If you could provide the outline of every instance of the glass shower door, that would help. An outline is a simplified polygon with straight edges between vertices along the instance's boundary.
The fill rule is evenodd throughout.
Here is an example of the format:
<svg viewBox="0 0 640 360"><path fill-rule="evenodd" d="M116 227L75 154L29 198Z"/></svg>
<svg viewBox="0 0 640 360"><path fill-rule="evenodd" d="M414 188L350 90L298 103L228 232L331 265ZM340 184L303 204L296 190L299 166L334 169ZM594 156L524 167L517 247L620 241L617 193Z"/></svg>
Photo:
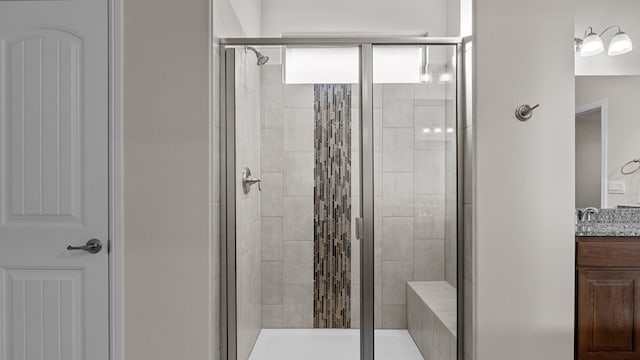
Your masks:
<svg viewBox="0 0 640 360"><path fill-rule="evenodd" d="M457 68L459 62L455 40L444 40L441 45L422 45L413 38L392 46L386 38L375 41L308 39L268 39L255 39L254 47L246 40L222 46L223 114L220 131L223 152L221 162L224 172L221 195L222 221L222 273L221 353L223 359L307 359L407 359L458 359L457 324L461 314L458 302L458 239L460 179Z"/></svg>
<svg viewBox="0 0 640 360"><path fill-rule="evenodd" d="M402 46L373 46L374 192L374 218L375 286L374 305L376 358L395 358L407 360L438 359L457 360L457 264L457 158L456 46L432 46L402 45Z"/></svg>
<svg viewBox="0 0 640 360"><path fill-rule="evenodd" d="M228 164L234 175L229 184L234 195L235 237L229 244L228 256L233 258L236 284L231 286L235 293L235 317L233 333L236 343L229 346L239 360L280 359L359 359L360 287L359 241L355 238L356 218L360 216L360 154L359 150L360 120L359 47L240 46L227 49L227 60L235 69L225 80L233 82L233 95L234 136L228 141L233 142L234 164Z"/></svg>

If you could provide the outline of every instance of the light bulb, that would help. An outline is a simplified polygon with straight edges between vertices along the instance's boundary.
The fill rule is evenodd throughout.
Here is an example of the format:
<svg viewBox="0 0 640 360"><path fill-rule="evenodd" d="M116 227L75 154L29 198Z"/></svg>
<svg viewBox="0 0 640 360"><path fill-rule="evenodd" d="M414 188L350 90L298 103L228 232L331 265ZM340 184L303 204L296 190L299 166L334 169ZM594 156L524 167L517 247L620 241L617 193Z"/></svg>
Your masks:
<svg viewBox="0 0 640 360"><path fill-rule="evenodd" d="M598 35L591 31L584 39L581 46L580 51L580 56L587 57L596 55L602 53L604 50L604 46L602 40Z"/></svg>
<svg viewBox="0 0 640 360"><path fill-rule="evenodd" d="M625 54L631 52L633 48L632 42L630 38L625 32L619 31L612 39L609 45L608 50L608 56L615 56Z"/></svg>

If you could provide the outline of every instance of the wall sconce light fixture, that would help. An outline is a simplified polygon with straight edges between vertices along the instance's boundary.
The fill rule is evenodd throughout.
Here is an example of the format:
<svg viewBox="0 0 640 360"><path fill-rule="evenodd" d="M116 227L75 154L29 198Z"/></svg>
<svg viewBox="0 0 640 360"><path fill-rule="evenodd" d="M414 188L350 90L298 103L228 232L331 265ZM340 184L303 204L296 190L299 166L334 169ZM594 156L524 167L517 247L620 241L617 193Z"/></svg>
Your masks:
<svg viewBox="0 0 640 360"><path fill-rule="evenodd" d="M581 57L587 57L596 55L602 53L604 50L604 45L601 37L609 30L616 27L619 31L614 35L609 44L608 51L608 56L615 56L625 54L631 52L633 49L633 45L630 37L617 26L610 26L603 30L599 35L593 31L593 27L588 27L586 31L583 39L575 38L575 51L579 53Z"/></svg>

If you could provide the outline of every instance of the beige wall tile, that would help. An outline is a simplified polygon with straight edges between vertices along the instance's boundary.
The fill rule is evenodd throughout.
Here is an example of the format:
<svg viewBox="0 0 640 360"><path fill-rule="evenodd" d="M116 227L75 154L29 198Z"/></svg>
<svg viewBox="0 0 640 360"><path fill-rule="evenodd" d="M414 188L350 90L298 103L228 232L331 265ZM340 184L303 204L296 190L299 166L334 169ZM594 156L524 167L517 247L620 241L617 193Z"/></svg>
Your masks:
<svg viewBox="0 0 640 360"><path fill-rule="evenodd" d="M262 180L262 190L260 193L261 204L260 209L262 216L283 216L283 199L282 195L283 181L283 177L281 173L269 173L263 172L262 174L253 176L260 176ZM252 192L258 190L256 186L253 186Z"/></svg>
<svg viewBox="0 0 640 360"><path fill-rule="evenodd" d="M281 305L283 300L282 296L283 292L283 261L262 261L261 275L262 285L262 305Z"/></svg>
<svg viewBox="0 0 640 360"><path fill-rule="evenodd" d="M313 241L284 241L284 284L313 284L313 270L314 266L313 249Z"/></svg>
<svg viewBox="0 0 640 360"><path fill-rule="evenodd" d="M262 132L260 159L261 159L261 172L279 173L283 172L283 133L282 129L263 129ZM252 169L253 172L258 169Z"/></svg>
<svg viewBox="0 0 640 360"><path fill-rule="evenodd" d="M407 321L406 306L402 305L382 305L382 327L386 329L406 329L407 325Z"/></svg>
<svg viewBox="0 0 640 360"><path fill-rule="evenodd" d="M383 261L413 261L414 253L414 233L413 229L414 225L414 221L412 217L383 217L382 224L382 257Z"/></svg>
<svg viewBox="0 0 640 360"><path fill-rule="evenodd" d="M412 280L413 276L413 261L393 262L383 261L382 268L382 305L406 305L406 282Z"/></svg>
<svg viewBox="0 0 640 360"><path fill-rule="evenodd" d="M264 261L282 260L283 254L283 222L282 217L261 217L261 231L262 241L261 245L262 251L262 255L261 259Z"/></svg>
<svg viewBox="0 0 640 360"><path fill-rule="evenodd" d="M285 152L284 159L283 191L285 196L313 196L314 182L314 168L315 162L314 153L312 152L301 153Z"/></svg>
<svg viewBox="0 0 640 360"><path fill-rule="evenodd" d="M284 197L283 237L284 241L312 241L314 237L313 233L314 229L313 214L314 212L313 197Z"/></svg>
<svg viewBox="0 0 640 360"><path fill-rule="evenodd" d="M413 172L414 169L413 135L413 129L411 128L404 129L400 128L383 128L383 157L382 161L383 165L383 172Z"/></svg>
<svg viewBox="0 0 640 360"><path fill-rule="evenodd" d="M300 285L284 284L283 313L284 327L289 328L311 328L313 325L313 285L309 284L304 285Z"/></svg>

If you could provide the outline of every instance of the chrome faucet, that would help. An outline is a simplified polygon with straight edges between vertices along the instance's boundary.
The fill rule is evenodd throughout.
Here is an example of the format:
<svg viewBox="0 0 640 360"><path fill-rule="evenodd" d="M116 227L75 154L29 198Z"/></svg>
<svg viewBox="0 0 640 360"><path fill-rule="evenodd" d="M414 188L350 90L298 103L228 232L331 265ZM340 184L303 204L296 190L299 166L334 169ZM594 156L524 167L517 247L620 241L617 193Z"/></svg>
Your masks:
<svg viewBox="0 0 640 360"><path fill-rule="evenodd" d="M578 221L582 222L583 221L592 221L593 219L593 215L598 214L599 212L598 208L592 207L586 207L588 208L581 209L577 209L576 211L577 213Z"/></svg>

